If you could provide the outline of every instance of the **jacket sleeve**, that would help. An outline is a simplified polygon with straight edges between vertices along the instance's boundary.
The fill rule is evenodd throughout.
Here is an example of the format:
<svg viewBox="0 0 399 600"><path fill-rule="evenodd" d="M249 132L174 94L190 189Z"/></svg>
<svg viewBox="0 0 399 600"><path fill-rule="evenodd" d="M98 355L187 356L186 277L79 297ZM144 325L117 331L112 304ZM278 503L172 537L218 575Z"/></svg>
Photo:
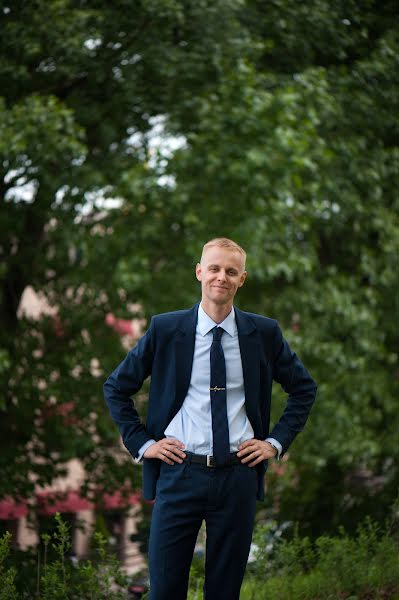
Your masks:
<svg viewBox="0 0 399 600"><path fill-rule="evenodd" d="M145 426L141 421L131 396L138 392L146 378L151 374L154 354L154 326L152 320L149 328L133 349L129 351L126 357L106 380L103 387L105 399L111 416L117 425L124 444L132 456L136 457L140 448L151 439L146 430Z"/></svg>
<svg viewBox="0 0 399 600"><path fill-rule="evenodd" d="M316 396L317 385L295 353L291 349L284 337L277 322L276 327L273 348L273 379L279 383L288 395L283 413L280 419L273 429L269 436L276 439L281 443L284 453L297 435L304 427Z"/></svg>

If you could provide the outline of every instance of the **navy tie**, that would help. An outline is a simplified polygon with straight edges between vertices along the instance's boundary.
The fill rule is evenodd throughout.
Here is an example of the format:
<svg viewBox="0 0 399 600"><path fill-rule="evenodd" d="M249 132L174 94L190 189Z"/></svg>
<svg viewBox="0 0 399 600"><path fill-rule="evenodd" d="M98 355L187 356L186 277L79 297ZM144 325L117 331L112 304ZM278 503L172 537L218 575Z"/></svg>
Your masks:
<svg viewBox="0 0 399 600"><path fill-rule="evenodd" d="M217 465L221 465L225 463L229 460L230 454L229 431L227 413L226 388L226 372L224 355L221 340L224 330L219 327L214 327L212 331L213 333L213 341L211 346L210 357L211 374L210 383L210 391L212 422L213 442L213 455Z"/></svg>

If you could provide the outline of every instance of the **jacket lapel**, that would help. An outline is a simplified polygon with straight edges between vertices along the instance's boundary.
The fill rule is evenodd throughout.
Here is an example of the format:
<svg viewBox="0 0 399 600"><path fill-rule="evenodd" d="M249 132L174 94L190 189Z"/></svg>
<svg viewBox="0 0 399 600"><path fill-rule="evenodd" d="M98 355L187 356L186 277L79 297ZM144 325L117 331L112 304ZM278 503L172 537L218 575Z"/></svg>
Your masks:
<svg viewBox="0 0 399 600"><path fill-rule="evenodd" d="M260 356L259 343L257 329L254 322L251 317L235 307L236 322L237 326L243 373L244 383L246 412L250 422L254 430L255 438L260 434L259 395L260 379Z"/></svg>
<svg viewBox="0 0 399 600"><path fill-rule="evenodd" d="M198 314L198 303L192 308L180 320L177 327L175 343L175 352L176 386L174 402L171 408L171 419L176 414L181 407L187 393L190 382L193 362L196 329Z"/></svg>

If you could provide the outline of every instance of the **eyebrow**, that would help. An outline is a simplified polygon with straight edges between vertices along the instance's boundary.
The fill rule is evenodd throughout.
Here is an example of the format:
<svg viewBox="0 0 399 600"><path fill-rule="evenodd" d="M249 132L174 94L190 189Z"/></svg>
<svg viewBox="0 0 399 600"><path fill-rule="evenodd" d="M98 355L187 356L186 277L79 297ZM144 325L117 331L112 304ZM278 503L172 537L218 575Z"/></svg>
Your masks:
<svg viewBox="0 0 399 600"><path fill-rule="evenodd" d="M216 264L211 264L207 267L208 269L215 268L220 268L220 265ZM226 270L229 270L234 271L238 273L239 272L238 269L232 266L229 267L228 266Z"/></svg>

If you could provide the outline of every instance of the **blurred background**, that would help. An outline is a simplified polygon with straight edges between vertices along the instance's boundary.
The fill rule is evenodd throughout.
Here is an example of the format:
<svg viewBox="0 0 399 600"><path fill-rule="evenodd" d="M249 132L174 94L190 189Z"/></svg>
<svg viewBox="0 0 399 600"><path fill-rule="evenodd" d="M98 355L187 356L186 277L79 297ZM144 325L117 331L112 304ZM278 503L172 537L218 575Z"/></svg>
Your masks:
<svg viewBox="0 0 399 600"><path fill-rule="evenodd" d="M151 508L140 501L141 471L123 449L103 400L102 383L137 339L154 313L189 307L199 299L200 289L193 272L204 242L217 235L236 239L248 252L248 280L236 299L238 307L278 319L283 332L319 384L318 397L306 429L290 449L288 456L269 471L266 500L258 519L295 523L301 535L335 534L340 526L353 533L366 515L383 524L399 493L399 343L398 339L399 277L399 27L396 1L276 0L149 0L1 2L0 93L0 531L12 531L14 547L25 552L39 543L41 532L51 529L51 514L62 512L74 531L72 552L81 558L90 555L90 531L104 531L129 571L141 569L140 527L145 534ZM284 404L284 395L276 386L273 417L276 421ZM136 398L145 419L146 391Z"/></svg>

